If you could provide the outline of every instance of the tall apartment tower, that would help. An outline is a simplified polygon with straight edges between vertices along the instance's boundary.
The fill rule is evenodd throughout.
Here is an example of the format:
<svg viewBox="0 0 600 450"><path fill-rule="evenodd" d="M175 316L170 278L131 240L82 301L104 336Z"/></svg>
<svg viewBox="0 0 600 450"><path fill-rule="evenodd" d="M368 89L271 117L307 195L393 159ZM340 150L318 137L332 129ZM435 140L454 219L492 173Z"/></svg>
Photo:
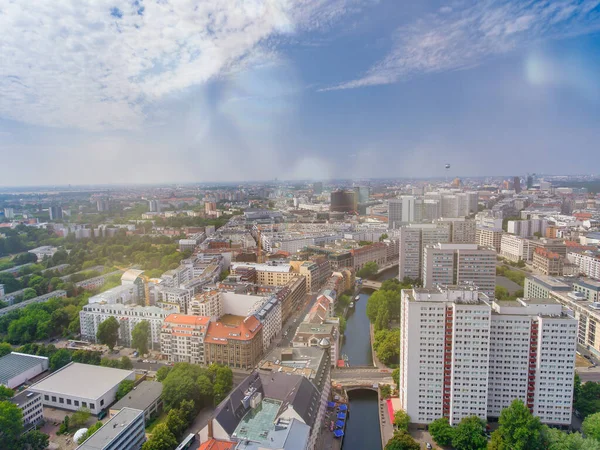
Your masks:
<svg viewBox="0 0 600 450"><path fill-rule="evenodd" d="M422 279L422 265L423 249L429 245L434 245L438 243L447 243L451 242L451 226L447 223L438 223L434 224L411 224L400 227L399 235L399 279L403 279L406 277L413 279Z"/></svg>
<svg viewBox="0 0 600 450"><path fill-rule="evenodd" d="M403 206L402 199L398 198L388 200L388 229L395 229L400 227L402 222L402 210Z"/></svg>
<svg viewBox="0 0 600 450"><path fill-rule="evenodd" d="M159 212L160 214L161 210L160 201L155 199L151 199L153 200L148 200L149 210L149 212Z"/></svg>
<svg viewBox="0 0 600 450"><path fill-rule="evenodd" d="M433 288L437 285L445 286L469 283L473 285L492 298L494 297L496 278L496 254L494 250L481 248L474 244L440 243L423 248L423 258L422 279L424 288Z"/></svg>
<svg viewBox="0 0 600 450"><path fill-rule="evenodd" d="M401 406L417 424L427 424L440 417L447 417L454 426L464 417L475 415L483 419L499 417L502 409L508 407L514 399L521 399L543 423L558 425L570 425L578 321L562 313L561 305L549 299L537 300L493 301L475 289L463 286L453 286L448 288L403 290L401 301L401 337L399 391Z"/></svg>
<svg viewBox="0 0 600 450"><path fill-rule="evenodd" d="M49 216L50 220L60 220L63 218L63 214L62 209L60 206L50 206L49 209Z"/></svg>

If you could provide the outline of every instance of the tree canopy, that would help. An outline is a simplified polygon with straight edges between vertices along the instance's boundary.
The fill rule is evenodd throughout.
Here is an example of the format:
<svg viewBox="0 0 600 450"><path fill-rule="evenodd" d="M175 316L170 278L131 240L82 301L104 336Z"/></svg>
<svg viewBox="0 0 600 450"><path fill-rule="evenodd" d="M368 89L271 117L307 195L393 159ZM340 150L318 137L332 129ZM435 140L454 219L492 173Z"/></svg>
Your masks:
<svg viewBox="0 0 600 450"><path fill-rule="evenodd" d="M485 435L485 422L477 416L464 417L455 428L452 437L452 446L457 450L482 450L486 448L487 444L487 439Z"/></svg>
<svg viewBox="0 0 600 450"><path fill-rule="evenodd" d="M434 421L429 425L428 429L433 439L438 445L443 446L447 446L451 445L454 434L454 430L449 423L448 418L442 417Z"/></svg>
<svg viewBox="0 0 600 450"><path fill-rule="evenodd" d="M369 278L373 276L378 272L379 268L376 262L370 261L369 261L357 272L357 276L361 277L362 278Z"/></svg>
<svg viewBox="0 0 600 450"><path fill-rule="evenodd" d="M132 390L133 390L134 384L135 384L133 380L123 380L119 385L116 394L116 399L119 400L124 397Z"/></svg>
<svg viewBox="0 0 600 450"><path fill-rule="evenodd" d="M151 337L150 329L150 325L148 321L144 320L135 325L132 331L132 347L136 349L141 354L148 354L148 344Z"/></svg>
<svg viewBox="0 0 600 450"><path fill-rule="evenodd" d="M500 414L499 423L499 427L492 435L492 440L490 444L490 449L497 450L541 450L543 447L542 434L541 436L542 425L539 418L533 416L521 399L515 399L508 408L504 408Z"/></svg>
<svg viewBox="0 0 600 450"><path fill-rule="evenodd" d="M119 331L120 326L118 320L113 316L111 316L99 324L96 337L101 344L105 344L112 350L116 344L118 339Z"/></svg>
<svg viewBox="0 0 600 450"><path fill-rule="evenodd" d="M586 436L586 437L596 439L594 440L600 441L600 413L596 413L591 415L590 415L584 420L582 425L582 429Z"/></svg>
<svg viewBox="0 0 600 450"><path fill-rule="evenodd" d="M400 431L395 432L393 436L387 443L384 450L420 450L420 444L412 438L409 433L403 430L398 430Z"/></svg>

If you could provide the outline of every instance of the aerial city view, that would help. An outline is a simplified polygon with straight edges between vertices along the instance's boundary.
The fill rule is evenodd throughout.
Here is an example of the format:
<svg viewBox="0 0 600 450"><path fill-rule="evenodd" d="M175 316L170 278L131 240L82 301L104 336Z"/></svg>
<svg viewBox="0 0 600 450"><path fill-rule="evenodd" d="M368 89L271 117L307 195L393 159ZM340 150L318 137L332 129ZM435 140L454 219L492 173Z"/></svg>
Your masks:
<svg viewBox="0 0 600 450"><path fill-rule="evenodd" d="M0 1L0 450L600 450L600 0L592 0L104 0Z"/></svg>

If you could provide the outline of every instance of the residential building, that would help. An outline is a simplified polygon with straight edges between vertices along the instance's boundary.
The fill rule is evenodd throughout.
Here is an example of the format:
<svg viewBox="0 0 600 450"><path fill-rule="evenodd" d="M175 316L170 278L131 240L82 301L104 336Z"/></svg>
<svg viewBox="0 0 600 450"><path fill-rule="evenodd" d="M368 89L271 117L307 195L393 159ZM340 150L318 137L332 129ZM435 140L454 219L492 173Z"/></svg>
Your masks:
<svg viewBox="0 0 600 450"><path fill-rule="evenodd" d="M388 228L393 229L399 228L402 224L402 214L403 204L402 199L398 198L388 200Z"/></svg>
<svg viewBox="0 0 600 450"><path fill-rule="evenodd" d="M15 217L14 210L13 208L4 208L4 217L7 219L12 219Z"/></svg>
<svg viewBox="0 0 600 450"><path fill-rule="evenodd" d="M161 353L168 358L169 362L186 362L194 364L206 364L205 351L205 340L211 318L199 316L191 316L180 314L171 314L165 318L161 331Z"/></svg>
<svg viewBox="0 0 600 450"><path fill-rule="evenodd" d="M355 272L359 271L369 262L375 262L380 267L385 266L387 259L387 246L382 243L373 243L373 244L362 246L351 250L354 261L354 268Z"/></svg>
<svg viewBox="0 0 600 450"><path fill-rule="evenodd" d="M585 251L581 252L573 251L569 251L567 257L569 261L579 267L579 272L585 276L596 280L600 280L600 252Z"/></svg>
<svg viewBox="0 0 600 450"><path fill-rule="evenodd" d="M433 288L437 285L453 285L469 283L475 286L481 291L493 298L495 290L496 276L496 253L492 250L479 247L475 244L439 244L424 248L423 267L423 287L428 288Z"/></svg>
<svg viewBox="0 0 600 450"><path fill-rule="evenodd" d="M399 389L401 406L417 424L428 424L439 417L447 417L454 426L463 418L474 415L483 419L494 418L516 398L523 400L534 414L544 423L561 426L570 425L577 332L577 320L563 313L562 306L553 300L520 299L516 301L494 301L471 287L453 286L446 289L415 289L402 291L401 308L401 336Z"/></svg>
<svg viewBox="0 0 600 450"><path fill-rule="evenodd" d="M0 358L0 384L10 389L16 388L33 379L50 368L49 367L49 359L46 357L38 356L15 352L12 352Z"/></svg>
<svg viewBox="0 0 600 450"><path fill-rule="evenodd" d="M109 418L113 417L124 408L129 408L143 411L146 423L153 417L157 417L162 410L163 406L162 396L163 386L161 382L145 380L138 384L124 397L111 406L109 412Z"/></svg>
<svg viewBox="0 0 600 450"><path fill-rule="evenodd" d="M516 220L512 220L507 222L507 229L508 233L514 234L523 237L532 237L537 234L541 237L546 235L548 224L547 219L538 218L536 219Z"/></svg>
<svg viewBox="0 0 600 450"><path fill-rule="evenodd" d="M7 314L15 310L23 308L29 305L39 303L43 303L53 298L66 298L68 293L64 290L55 290L50 293L39 296L32 299L13 304L9 306L0 309L0 316ZM16 291L8 295L11 296L16 295Z"/></svg>
<svg viewBox="0 0 600 450"><path fill-rule="evenodd" d="M306 288L309 293L313 293L318 291L331 275L332 271L330 262L324 257L317 257L313 260L305 261L291 261L290 264L294 272L306 277Z"/></svg>
<svg viewBox="0 0 600 450"><path fill-rule="evenodd" d="M276 295L272 295L253 315L259 320L262 325L263 351L267 351L275 338L282 331L282 307L280 299Z"/></svg>
<svg viewBox="0 0 600 450"><path fill-rule="evenodd" d="M18 407L22 411L24 430L26 431L43 421L43 407L41 394L27 390L24 390L9 400Z"/></svg>
<svg viewBox="0 0 600 450"><path fill-rule="evenodd" d="M122 272L121 270L117 270L106 274L84 280L75 283L75 287L86 290L94 290L98 289L104 285L109 277L118 274Z"/></svg>
<svg viewBox="0 0 600 450"><path fill-rule="evenodd" d="M180 311L188 313L187 308L190 302L191 298L191 292L189 289L185 289L174 287L168 287L159 285L157 289L158 297L158 303L169 304L179 305Z"/></svg>
<svg viewBox="0 0 600 450"><path fill-rule="evenodd" d="M199 316L205 316L215 320L222 316L224 314L223 309L223 303L221 297L222 294L216 290L212 290L198 294L197 294L191 299L187 309L190 315Z"/></svg>
<svg viewBox="0 0 600 450"><path fill-rule="evenodd" d="M233 368L248 369L254 367L262 355L263 349L263 326L255 316L249 316L245 318L233 316L229 316L215 322L210 322L204 341L206 364L216 363L227 365Z"/></svg>
<svg viewBox="0 0 600 450"><path fill-rule="evenodd" d="M49 214L49 217L50 221L60 220L63 218L63 214L62 209L60 206L50 206L48 210Z"/></svg>
<svg viewBox="0 0 600 450"><path fill-rule="evenodd" d="M119 412L109 420L96 432L75 450L140 450L146 439L145 434L145 424L143 411L137 409L127 408L122 408Z"/></svg>
<svg viewBox="0 0 600 450"><path fill-rule="evenodd" d="M450 242L460 244L476 243L477 236L476 229L476 222L471 219L467 219L463 217L459 217L457 218L441 218L435 221L436 224L446 224L450 226Z"/></svg>
<svg viewBox="0 0 600 450"><path fill-rule="evenodd" d="M41 246L36 248L35 248L28 251L28 252L33 254L37 257L37 261L41 261L45 258L49 258L53 256L58 250L58 248L57 247L49 246Z"/></svg>
<svg viewBox="0 0 600 450"><path fill-rule="evenodd" d="M152 212L160 213L161 211L161 205L160 200L152 199L153 200L148 200L149 211Z"/></svg>
<svg viewBox="0 0 600 450"><path fill-rule="evenodd" d="M399 245L399 279L403 279L407 277L413 279L422 279L422 264L423 250L426 246L441 243L447 243L451 242L451 224L446 221L441 223L427 224L409 224L400 228L398 237Z"/></svg>
<svg viewBox="0 0 600 450"><path fill-rule="evenodd" d="M483 228L477 227L476 232L476 243L482 247L493 248L498 254L501 249L501 241L503 233L502 229L488 228Z"/></svg>
<svg viewBox="0 0 600 450"><path fill-rule="evenodd" d="M139 291L138 286L134 285L120 285L93 296L88 299L88 304L109 304L107 305L119 304L128 305L137 303Z"/></svg>
<svg viewBox="0 0 600 450"><path fill-rule="evenodd" d="M570 284L554 277L543 275L532 275L525 278L524 287L524 298L549 298L552 292L559 292L568 293L572 290Z"/></svg>
<svg viewBox="0 0 600 450"><path fill-rule="evenodd" d="M514 234L503 233L501 237L500 255L506 259L515 262L524 261L528 262L532 260L534 247L531 240Z"/></svg>
<svg viewBox="0 0 600 450"><path fill-rule="evenodd" d="M303 347L319 347L324 338L330 343L330 351L331 363L334 367L340 356L340 340L339 325L332 323L312 323L302 322L298 327L295 335L291 343L292 347L296 348Z"/></svg>
<svg viewBox="0 0 600 450"><path fill-rule="evenodd" d="M539 247L535 249L533 256L533 269L544 275L555 276L559 276L563 275L564 260L559 254L550 251L544 248Z"/></svg>
<svg viewBox="0 0 600 450"><path fill-rule="evenodd" d="M590 302L600 302L600 281L589 279L577 279L573 284L573 289L574 291L582 293L586 300Z"/></svg>
<svg viewBox="0 0 600 450"><path fill-rule="evenodd" d="M321 430L321 425L324 415L325 404L320 404L321 394L312 382L303 376L294 374L254 372L231 392L227 398L217 407L208 425L199 433L201 441L213 439L237 441L239 450L296 449L317 450L316 442Z"/></svg>
<svg viewBox="0 0 600 450"><path fill-rule="evenodd" d="M120 383L125 380L135 380L135 372L127 370L71 362L42 380L32 385L29 389L43 395L43 406L75 411L81 408L88 408L93 415L97 415L115 401L116 393Z"/></svg>
<svg viewBox="0 0 600 450"><path fill-rule="evenodd" d="M252 267L256 270L257 284L273 286L281 286L285 285L291 281L291 279L298 275L299 272L294 272L291 265L289 263L281 264L265 264L243 263L233 263L231 266L231 275L237 275L238 268L243 267Z"/></svg>
<svg viewBox="0 0 600 450"><path fill-rule="evenodd" d="M288 282L288 283L279 290L276 295L280 298L282 306L282 322L285 323L289 318L303 303L307 292L306 285L306 278L302 276L297 275Z"/></svg>
<svg viewBox="0 0 600 450"><path fill-rule="evenodd" d="M135 326L142 321L146 321L150 327L150 332L148 346L152 349L159 349L161 340L161 329L165 318L170 314L179 312L178 306L170 305L170 308L160 308L156 306L144 306L134 305L91 303L83 307L79 314L80 318L80 326L82 339L92 342L97 342L96 337L99 325L110 317L115 317L120 325L118 343L127 347L132 347L132 332Z"/></svg>

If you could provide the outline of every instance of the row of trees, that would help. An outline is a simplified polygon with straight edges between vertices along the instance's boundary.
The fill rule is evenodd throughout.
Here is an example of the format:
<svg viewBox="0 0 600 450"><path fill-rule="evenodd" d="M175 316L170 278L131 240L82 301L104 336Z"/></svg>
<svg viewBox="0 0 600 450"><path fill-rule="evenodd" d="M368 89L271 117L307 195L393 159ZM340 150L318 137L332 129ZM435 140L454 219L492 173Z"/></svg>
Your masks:
<svg viewBox="0 0 600 450"><path fill-rule="evenodd" d="M157 380L163 382L163 400L167 414L166 421L157 425L154 429L151 436L143 446L143 450L173 450L196 415L203 407L220 403L227 395L233 385L233 373L229 367L213 364L206 368L186 363L177 363L173 367L163 366L157 372Z"/></svg>

